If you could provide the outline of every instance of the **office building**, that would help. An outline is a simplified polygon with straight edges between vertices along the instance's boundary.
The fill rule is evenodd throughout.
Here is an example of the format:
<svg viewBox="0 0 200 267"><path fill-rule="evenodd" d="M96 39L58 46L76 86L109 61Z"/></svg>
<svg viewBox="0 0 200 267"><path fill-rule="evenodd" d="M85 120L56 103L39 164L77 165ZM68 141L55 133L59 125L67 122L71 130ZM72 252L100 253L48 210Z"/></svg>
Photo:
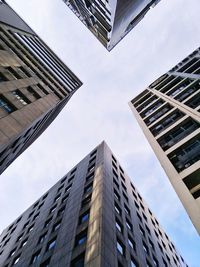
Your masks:
<svg viewBox="0 0 200 267"><path fill-rule="evenodd" d="M197 230L200 234L200 49L197 49L190 55L168 72L158 79L130 102L130 106L138 122L154 151L166 173L171 183L187 211L189 216Z"/></svg>
<svg viewBox="0 0 200 267"><path fill-rule="evenodd" d="M3 232L0 238L0 267L26 267L30 266L45 267L112 267L142 267L146 266L151 267L186 267L187 265L176 249L143 199L105 142L102 142L66 175L10 225Z"/></svg>
<svg viewBox="0 0 200 267"><path fill-rule="evenodd" d="M37 35L4 1L0 1L0 174L31 144L37 139L40 134L44 131L60 112L73 94L82 84L78 78L70 70Z"/></svg>
<svg viewBox="0 0 200 267"><path fill-rule="evenodd" d="M113 49L125 36L127 34L140 22L148 11L157 4L161 0L140 0L136 1L130 0L123 1L125 0L63 0L67 5L75 14L80 20L96 37L104 46L109 51Z"/></svg>

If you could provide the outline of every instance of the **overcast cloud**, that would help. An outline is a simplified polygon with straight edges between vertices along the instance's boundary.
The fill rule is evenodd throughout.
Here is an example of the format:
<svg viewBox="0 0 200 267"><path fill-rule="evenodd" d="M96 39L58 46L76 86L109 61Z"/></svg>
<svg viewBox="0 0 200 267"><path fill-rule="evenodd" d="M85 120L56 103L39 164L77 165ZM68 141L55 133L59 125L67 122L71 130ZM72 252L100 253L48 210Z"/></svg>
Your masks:
<svg viewBox="0 0 200 267"><path fill-rule="evenodd" d="M1 219L0 224L1 231L44 193L97 145L103 140L106 141L153 211L166 231L190 266L195 267L200 267L199 258L200 244L198 235L170 184L164 172L131 113L128 102L157 78L170 69L199 46L200 32L199 20L200 8L199 0L163 0L152 10L146 16L135 29L134 29L109 53L66 6L61 0L8 0L9 4L13 7L75 73L82 80L84 84L75 94L58 117L38 140L33 144L1 175L0 200Z"/></svg>

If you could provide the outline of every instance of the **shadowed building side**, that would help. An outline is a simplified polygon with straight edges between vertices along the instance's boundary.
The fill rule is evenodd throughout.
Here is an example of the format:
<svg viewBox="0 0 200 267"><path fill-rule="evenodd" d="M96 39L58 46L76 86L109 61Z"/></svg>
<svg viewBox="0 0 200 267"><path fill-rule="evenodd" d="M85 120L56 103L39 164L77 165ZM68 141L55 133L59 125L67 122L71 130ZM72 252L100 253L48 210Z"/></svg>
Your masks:
<svg viewBox="0 0 200 267"><path fill-rule="evenodd" d="M72 72L53 52L23 20L4 2L0 2L0 174L44 131L55 118L66 104L75 91L83 84Z"/></svg>
<svg viewBox="0 0 200 267"><path fill-rule="evenodd" d="M117 267L141 267L145 266L152 267L187 267L186 263L166 234L138 191L133 184L105 142L102 142L47 192L10 225L4 230L0 237L0 267L14 266L19 267L35 266L46 267L104 267L108 266Z"/></svg>

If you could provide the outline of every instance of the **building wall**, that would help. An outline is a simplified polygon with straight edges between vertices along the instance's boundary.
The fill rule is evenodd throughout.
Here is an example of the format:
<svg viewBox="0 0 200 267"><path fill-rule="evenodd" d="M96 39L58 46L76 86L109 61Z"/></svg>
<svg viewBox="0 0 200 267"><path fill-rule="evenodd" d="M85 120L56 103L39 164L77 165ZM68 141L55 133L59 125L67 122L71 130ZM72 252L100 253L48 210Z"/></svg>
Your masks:
<svg viewBox="0 0 200 267"><path fill-rule="evenodd" d="M200 168L200 82L200 65L199 48L189 56L167 73L162 76L139 95L130 102L130 106L139 124L157 156L179 197L186 209L192 221L198 232L200 232L200 182L199 178Z"/></svg>
<svg viewBox="0 0 200 267"><path fill-rule="evenodd" d="M8 227L4 230L0 238L0 267L10 267L20 257L18 262L14 266L26 267L29 266L44 266L49 261L48 266L57 267L68 267L84 266L88 267L127 266L131 266L131 261L137 266L146 266L148 261L149 266L187 266L173 244L165 233L139 193L123 170L105 142L103 142L89 154L55 185L28 209ZM49 245L54 239L56 242L52 248L48 249ZM117 241L122 247L121 253L117 249ZM38 242L45 233L47 235L42 242ZM39 255L34 262L34 255ZM54 227L60 223L60 227ZM27 243L22 246L25 240ZM121 212L117 212L116 207ZM118 227L115 226L117 221Z"/></svg>

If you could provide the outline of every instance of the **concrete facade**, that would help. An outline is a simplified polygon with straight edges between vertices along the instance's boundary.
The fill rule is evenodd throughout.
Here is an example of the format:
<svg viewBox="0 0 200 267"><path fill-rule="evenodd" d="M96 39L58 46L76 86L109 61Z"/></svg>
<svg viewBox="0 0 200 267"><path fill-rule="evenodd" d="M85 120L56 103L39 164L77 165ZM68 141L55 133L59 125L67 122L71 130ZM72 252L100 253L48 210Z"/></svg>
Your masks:
<svg viewBox="0 0 200 267"><path fill-rule="evenodd" d="M4 230L0 237L0 267L26 267L30 266L45 267L134 267L153 267L157 266L164 267L186 267L187 265L176 249L143 199L105 142L103 142L98 146L79 163L18 218Z"/></svg>
<svg viewBox="0 0 200 267"><path fill-rule="evenodd" d="M59 113L73 94L82 84L80 80L70 70L20 17L4 2L0 2L0 174L10 165L12 161L24 151L49 125Z"/></svg>
<svg viewBox="0 0 200 267"><path fill-rule="evenodd" d="M138 122L154 151L166 173L171 183L179 197L199 234L200 234L200 49L197 49L190 55L168 72L159 78L140 94L129 103L132 110Z"/></svg>
<svg viewBox="0 0 200 267"><path fill-rule="evenodd" d="M82 22L96 37L106 48L109 51L113 49L117 44L119 42L134 28L150 9L150 8L155 6L160 0L120 0L63 0Z"/></svg>

